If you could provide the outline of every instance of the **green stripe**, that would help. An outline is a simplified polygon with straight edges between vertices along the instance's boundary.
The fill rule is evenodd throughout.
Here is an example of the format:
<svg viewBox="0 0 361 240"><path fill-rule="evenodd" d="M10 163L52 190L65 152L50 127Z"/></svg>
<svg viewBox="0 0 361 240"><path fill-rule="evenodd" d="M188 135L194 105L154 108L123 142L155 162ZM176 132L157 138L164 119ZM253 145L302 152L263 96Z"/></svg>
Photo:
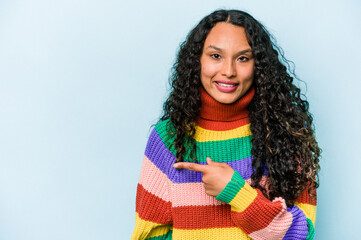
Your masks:
<svg viewBox="0 0 361 240"><path fill-rule="evenodd" d="M307 218L308 230L308 234L306 238L306 240L310 240L314 239L315 234L315 230L312 222L309 218Z"/></svg>
<svg viewBox="0 0 361 240"><path fill-rule="evenodd" d="M159 236L147 239L148 240L172 240L172 231L167 232L166 234Z"/></svg>
<svg viewBox="0 0 361 240"><path fill-rule="evenodd" d="M235 171L232 177L231 181L229 181L225 188L216 196L216 199L227 203L230 203L233 199L244 186L245 185L245 181L239 173L238 171Z"/></svg>
<svg viewBox="0 0 361 240"><path fill-rule="evenodd" d="M196 157L199 162L206 162L206 157L210 157L213 161L220 162L225 162L234 161L246 158L251 156L252 142L251 144L252 135L245 137L232 139L219 141L199 142L196 141ZM169 124L168 130L167 132L166 125L170 120L167 120L160 123L155 127L157 132L165 145L175 156L176 150L172 144L176 136L168 134L169 131L173 131L174 128ZM186 152L184 162L189 162L193 161L189 158L190 148L187 148L188 151ZM242 148L238 147L242 145Z"/></svg>

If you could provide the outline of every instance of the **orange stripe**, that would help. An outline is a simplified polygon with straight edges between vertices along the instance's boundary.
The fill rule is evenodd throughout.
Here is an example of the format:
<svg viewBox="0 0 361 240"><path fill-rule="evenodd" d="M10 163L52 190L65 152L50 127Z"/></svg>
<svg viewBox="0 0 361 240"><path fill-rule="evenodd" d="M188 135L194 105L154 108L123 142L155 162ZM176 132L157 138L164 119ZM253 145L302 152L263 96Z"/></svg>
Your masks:
<svg viewBox="0 0 361 240"><path fill-rule="evenodd" d="M266 227L270 224L273 220L283 209L282 202L278 201L272 202L264 197L260 190L256 189L258 192L258 194L254 201L242 212L233 212L233 219L238 222L238 223L247 234L257 231Z"/></svg>
<svg viewBox="0 0 361 240"><path fill-rule="evenodd" d="M234 129L247 124L251 122L249 120L246 114L244 117L245 118L236 121L230 122L221 122L205 120L200 118L198 118L197 123L197 125L203 128L208 130L221 131L225 131Z"/></svg>
<svg viewBox="0 0 361 240"><path fill-rule="evenodd" d="M214 206L210 205L211 206L190 206L176 207L171 210L173 214L175 219L173 227L177 229L194 229L217 228L236 227L231 218L231 212L230 205L218 205Z"/></svg>
<svg viewBox="0 0 361 240"><path fill-rule="evenodd" d="M281 202L283 206L283 210L277 215L267 227L254 232L248 235L254 239L258 239L262 237L267 236L267 239L283 239L286 233L291 225L293 220L293 216L292 213L287 211L287 208L285 202L282 198L276 198L273 202L277 201Z"/></svg>
<svg viewBox="0 0 361 240"><path fill-rule="evenodd" d="M314 205L316 206L317 204L317 194L316 189L312 190L311 193L316 196L314 197L310 196L310 194L308 192L309 186L307 185L305 189L302 193L295 201L295 202L300 203L304 203Z"/></svg>
<svg viewBox="0 0 361 240"><path fill-rule="evenodd" d="M170 213L171 203L167 202L151 193L144 189L144 187L140 184L138 184L136 202L136 211L141 219L153 222L155 223L166 224L170 223L172 220L171 211Z"/></svg>

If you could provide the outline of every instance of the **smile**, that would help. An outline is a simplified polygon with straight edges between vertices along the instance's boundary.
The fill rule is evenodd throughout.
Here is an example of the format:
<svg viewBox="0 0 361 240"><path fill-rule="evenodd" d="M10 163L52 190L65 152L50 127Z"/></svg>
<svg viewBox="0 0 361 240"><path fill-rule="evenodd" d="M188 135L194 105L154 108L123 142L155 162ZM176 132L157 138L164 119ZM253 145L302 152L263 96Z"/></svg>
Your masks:
<svg viewBox="0 0 361 240"><path fill-rule="evenodd" d="M238 84L228 84L217 82L216 82L218 85L226 87L233 87L237 85Z"/></svg>
<svg viewBox="0 0 361 240"><path fill-rule="evenodd" d="M215 80L215 84L218 90L222 92L227 93L234 92L237 88L239 84L237 83L216 81Z"/></svg>

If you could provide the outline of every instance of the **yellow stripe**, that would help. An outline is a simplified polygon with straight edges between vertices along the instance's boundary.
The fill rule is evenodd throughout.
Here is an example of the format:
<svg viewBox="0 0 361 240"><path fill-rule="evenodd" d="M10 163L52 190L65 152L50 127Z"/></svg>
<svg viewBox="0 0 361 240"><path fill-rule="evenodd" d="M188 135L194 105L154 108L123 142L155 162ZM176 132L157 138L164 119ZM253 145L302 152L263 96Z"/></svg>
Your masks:
<svg viewBox="0 0 361 240"><path fill-rule="evenodd" d="M147 238L151 238L160 236L164 235L173 229L172 225L160 225L162 226L158 226L152 231L151 232L147 237Z"/></svg>
<svg viewBox="0 0 361 240"><path fill-rule="evenodd" d="M237 212L243 212L254 200L257 196L257 191L251 187L248 183L245 183L245 184L237 194L232 200L229 204L231 205L231 210Z"/></svg>
<svg viewBox="0 0 361 240"><path fill-rule="evenodd" d="M136 223L135 228L133 234L131 238L133 240L143 239L155 237L163 235L170 231L173 227L170 225L164 225L141 219L138 213L136 213Z"/></svg>
<svg viewBox="0 0 361 240"><path fill-rule="evenodd" d="M247 124L243 126L238 128L226 131L218 131L208 130L198 126L195 127L196 131L194 138L196 141L201 142L215 141L219 141L237 138L245 137L251 135L250 124Z"/></svg>
<svg viewBox="0 0 361 240"><path fill-rule="evenodd" d="M178 229L174 229L173 234L173 239L196 239L209 240L207 239L218 240L224 239L231 240L250 240L252 239L246 235L240 228L211 228L207 229L188 230Z"/></svg>
<svg viewBox="0 0 361 240"><path fill-rule="evenodd" d="M312 222L315 227L316 214L317 208L317 206L309 204L303 203L296 203L295 205L299 207L305 214L307 218L309 218Z"/></svg>

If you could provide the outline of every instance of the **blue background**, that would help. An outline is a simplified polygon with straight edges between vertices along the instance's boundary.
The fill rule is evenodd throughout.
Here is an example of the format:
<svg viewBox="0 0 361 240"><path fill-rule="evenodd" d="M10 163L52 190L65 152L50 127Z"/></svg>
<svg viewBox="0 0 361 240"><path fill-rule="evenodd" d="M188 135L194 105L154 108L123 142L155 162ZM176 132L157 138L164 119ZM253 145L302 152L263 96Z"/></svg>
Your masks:
<svg viewBox="0 0 361 240"><path fill-rule="evenodd" d="M0 0L0 239L11 240L74 239L129 239L134 227L135 201L136 187L145 146L151 125L157 121L168 90L168 77L179 45L194 26L206 15L219 8L235 8L248 11L268 28L285 52L286 57L295 62L297 75L307 83L307 96L315 121L318 142L323 150L321 165L316 239L359 239L360 196L361 102L360 94L361 82L360 72L361 66L361 2L357 0L341 1L236 0L176 1L157 0L153 1L77 0L50 1L44 0L18 1Z"/></svg>

